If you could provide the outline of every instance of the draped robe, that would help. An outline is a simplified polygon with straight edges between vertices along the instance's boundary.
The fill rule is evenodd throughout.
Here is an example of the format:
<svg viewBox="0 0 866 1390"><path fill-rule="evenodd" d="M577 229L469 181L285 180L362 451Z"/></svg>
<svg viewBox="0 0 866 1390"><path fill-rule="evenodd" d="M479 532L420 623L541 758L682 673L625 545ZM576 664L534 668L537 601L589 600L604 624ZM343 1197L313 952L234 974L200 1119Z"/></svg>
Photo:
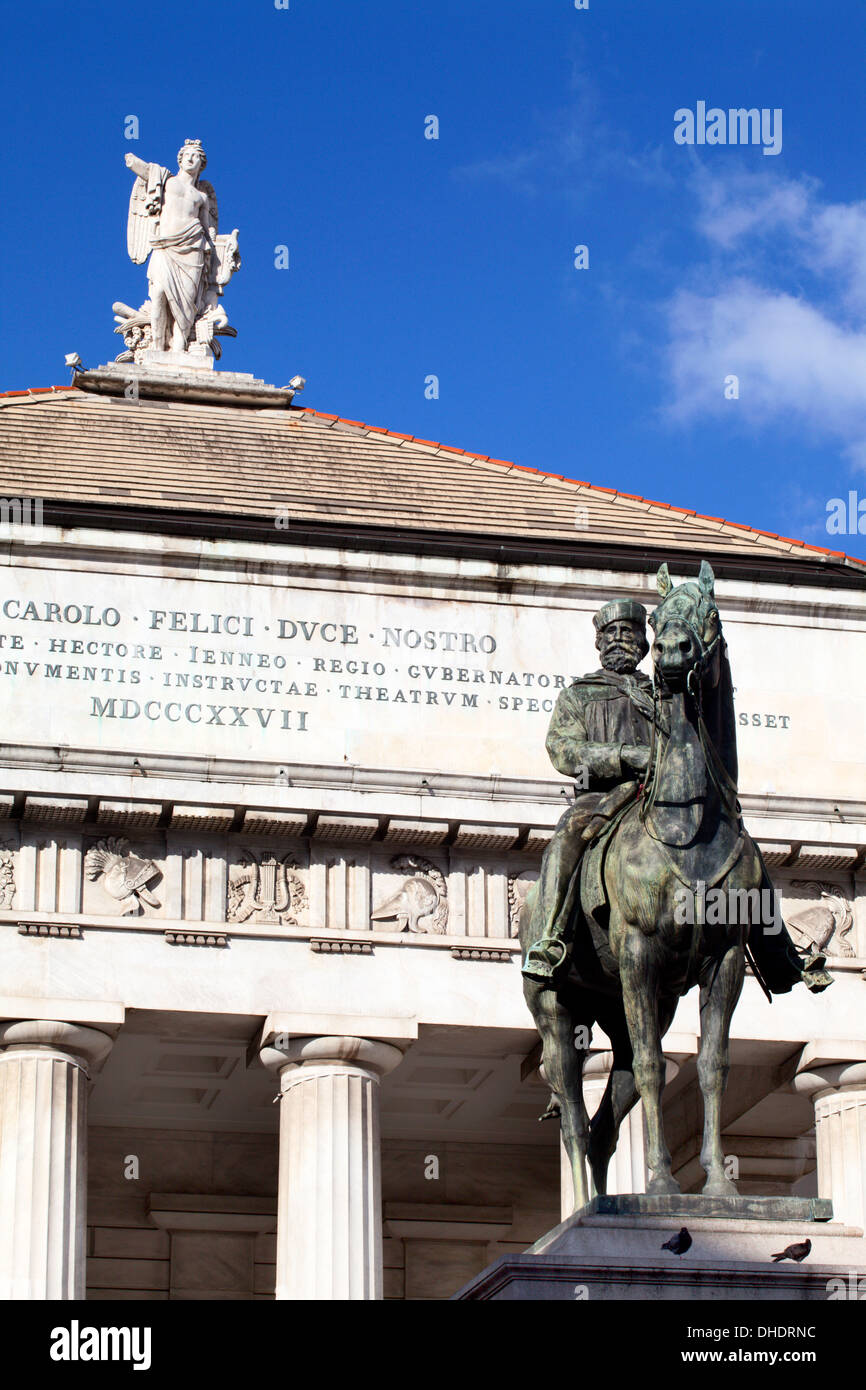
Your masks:
<svg viewBox="0 0 866 1390"><path fill-rule="evenodd" d="M177 232L167 237L157 236L152 239L150 259L147 272L152 296L156 289L165 294L173 320L181 329L188 341L194 327L205 265L205 256L208 245L205 231L199 218L193 218ZM154 171L158 170L158 182L162 190L171 171L160 166L151 166L151 176L148 180L148 193L151 193L151 181Z"/></svg>

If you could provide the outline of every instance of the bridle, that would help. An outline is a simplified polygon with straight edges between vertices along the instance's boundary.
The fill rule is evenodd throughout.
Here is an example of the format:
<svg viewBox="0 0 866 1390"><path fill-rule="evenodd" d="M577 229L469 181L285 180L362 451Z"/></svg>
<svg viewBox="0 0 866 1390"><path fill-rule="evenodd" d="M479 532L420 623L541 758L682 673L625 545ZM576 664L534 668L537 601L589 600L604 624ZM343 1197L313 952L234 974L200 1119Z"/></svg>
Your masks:
<svg viewBox="0 0 866 1390"><path fill-rule="evenodd" d="M718 649L724 649L720 626L709 643L705 642L701 632L694 623L679 615L698 644L699 655L688 671L686 679L686 692L695 701L699 741L705 758L708 776L719 797L724 814L738 825L742 822L736 784L730 776L707 729L703 713L703 679ZM639 815L648 835L658 841L646 821L657 800L661 757L658 733L670 738L662 717L662 701L665 695L670 693L659 666L653 663L653 715L647 773L639 810Z"/></svg>

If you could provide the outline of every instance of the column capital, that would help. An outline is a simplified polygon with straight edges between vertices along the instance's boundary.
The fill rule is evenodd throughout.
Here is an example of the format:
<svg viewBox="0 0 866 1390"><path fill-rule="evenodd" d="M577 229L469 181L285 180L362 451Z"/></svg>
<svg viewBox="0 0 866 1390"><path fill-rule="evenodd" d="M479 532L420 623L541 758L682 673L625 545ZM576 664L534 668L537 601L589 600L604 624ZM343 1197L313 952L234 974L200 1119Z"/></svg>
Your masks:
<svg viewBox="0 0 866 1390"><path fill-rule="evenodd" d="M328 1069L367 1074L377 1080L395 1068L403 1059L403 1050L390 1042L351 1036L327 1036L281 1037L277 1034L270 1037L260 1049L259 1055L263 1065L282 1076L288 1072L300 1072L302 1080L305 1071Z"/></svg>
<svg viewBox="0 0 866 1390"><path fill-rule="evenodd" d="M795 1091L816 1099L825 1094L841 1091L866 1091L866 1042L822 1040L817 1043L806 1044L801 1054L792 1084Z"/></svg>
<svg viewBox="0 0 866 1390"><path fill-rule="evenodd" d="M0 1062L4 1058L20 1057L23 1052L42 1056L51 1054L89 1070L100 1066L110 1052L114 1041L108 1033L91 1027L59 1020L32 1019L28 1020L7 1020L0 1023Z"/></svg>
<svg viewBox="0 0 866 1390"><path fill-rule="evenodd" d="M606 1086L611 1071L613 1067L613 1054L610 1050L600 1052L592 1052L587 1056L583 1069L583 1077L585 1082ZM670 1084L680 1072L680 1063L673 1058L665 1055L666 1068L665 1077L665 1084ZM539 1067L540 1075L544 1076L543 1067Z"/></svg>

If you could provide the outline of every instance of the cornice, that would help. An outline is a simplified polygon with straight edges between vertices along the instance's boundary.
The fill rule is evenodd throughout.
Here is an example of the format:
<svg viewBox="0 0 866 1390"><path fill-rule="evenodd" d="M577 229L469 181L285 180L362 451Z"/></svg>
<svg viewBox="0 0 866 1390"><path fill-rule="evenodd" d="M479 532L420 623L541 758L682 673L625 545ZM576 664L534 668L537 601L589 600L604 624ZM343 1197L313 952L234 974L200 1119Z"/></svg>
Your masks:
<svg viewBox="0 0 866 1390"><path fill-rule="evenodd" d="M429 770L259 761L154 753L135 758L133 754L109 750L2 744L0 748L0 792L14 820L24 816L27 797L87 804L74 818L82 824L105 825L110 821L99 813L100 803L139 802L148 808L159 806L148 818L169 829L176 809L189 805L219 808L221 824L212 828L241 833L249 810L307 813L308 823L302 834L315 837L317 816L344 813L367 820L372 816L380 821L373 841L388 840L388 822L403 817L451 825L443 844L459 843L461 824L483 823L514 828L514 848L521 848L534 828L552 830L572 792L570 783L552 778L534 780L507 776L434 772ZM857 848L866 845L866 801L741 792L740 801L745 819L803 823L802 843L814 843L817 830L823 832L818 841ZM763 828L756 832L761 841L767 833ZM790 838L787 826L779 838Z"/></svg>
<svg viewBox="0 0 866 1390"><path fill-rule="evenodd" d="M653 572L673 555L683 573L696 572L701 559L710 560L718 580L735 579L812 587L866 590L866 565L827 553L735 554L723 547L716 548L712 533L701 535L694 545L672 547L586 540L577 531L574 538L527 539L461 531L360 525L292 519L290 529L277 536L272 517L125 505L116 499L103 505L42 498L43 522L63 528L96 528L119 532L133 531L209 539L258 541L285 548L309 545L356 551L482 559L498 564L556 564L623 571Z"/></svg>

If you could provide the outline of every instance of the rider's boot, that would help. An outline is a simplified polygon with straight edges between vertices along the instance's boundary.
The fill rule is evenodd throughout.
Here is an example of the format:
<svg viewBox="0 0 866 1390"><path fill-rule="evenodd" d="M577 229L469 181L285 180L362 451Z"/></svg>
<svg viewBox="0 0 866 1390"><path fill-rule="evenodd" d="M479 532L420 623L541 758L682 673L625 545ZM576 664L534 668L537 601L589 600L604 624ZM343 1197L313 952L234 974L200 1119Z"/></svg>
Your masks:
<svg viewBox="0 0 866 1390"><path fill-rule="evenodd" d="M814 951L802 961L801 980L811 992L819 993L833 983L832 976L823 968L826 962L826 955L819 951Z"/></svg>
<svg viewBox="0 0 866 1390"><path fill-rule="evenodd" d="M530 911L530 937L532 944L527 948L521 972L525 977L549 985L555 984L560 975L567 972L569 957L568 924L576 871L586 846L582 835L588 818L593 814L598 798L583 797L580 804L569 807L561 819L551 840L544 851L538 883L530 890L533 899L526 898Z"/></svg>

